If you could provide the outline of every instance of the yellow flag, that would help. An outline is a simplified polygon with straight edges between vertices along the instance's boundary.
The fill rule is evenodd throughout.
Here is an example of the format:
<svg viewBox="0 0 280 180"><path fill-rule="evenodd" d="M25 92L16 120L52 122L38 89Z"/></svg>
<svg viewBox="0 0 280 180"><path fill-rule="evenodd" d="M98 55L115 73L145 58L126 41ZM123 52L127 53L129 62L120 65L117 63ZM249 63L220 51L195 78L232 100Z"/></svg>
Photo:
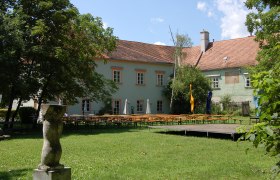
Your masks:
<svg viewBox="0 0 280 180"><path fill-rule="evenodd" d="M192 84L190 84L190 99L191 111L193 114L194 110L194 97L192 95Z"/></svg>

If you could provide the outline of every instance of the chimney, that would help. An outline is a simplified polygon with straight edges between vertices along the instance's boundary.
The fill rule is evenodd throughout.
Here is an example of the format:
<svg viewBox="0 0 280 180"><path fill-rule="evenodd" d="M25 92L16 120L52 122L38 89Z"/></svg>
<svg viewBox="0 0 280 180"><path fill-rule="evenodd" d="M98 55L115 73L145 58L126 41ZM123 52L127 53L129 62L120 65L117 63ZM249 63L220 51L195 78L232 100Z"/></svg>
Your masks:
<svg viewBox="0 0 280 180"><path fill-rule="evenodd" d="M205 30L201 31L203 32L200 32L201 36L201 52L205 52L208 46L209 42L209 32Z"/></svg>

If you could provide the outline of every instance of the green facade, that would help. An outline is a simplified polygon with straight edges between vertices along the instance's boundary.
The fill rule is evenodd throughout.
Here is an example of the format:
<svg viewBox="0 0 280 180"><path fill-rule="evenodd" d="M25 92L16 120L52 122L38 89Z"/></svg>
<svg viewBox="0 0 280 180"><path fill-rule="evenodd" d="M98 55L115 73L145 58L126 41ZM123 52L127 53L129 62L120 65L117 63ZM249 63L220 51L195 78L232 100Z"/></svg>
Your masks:
<svg viewBox="0 0 280 180"><path fill-rule="evenodd" d="M120 83L118 83L118 91L112 95L111 107L114 108L114 100L120 101L118 114L122 114L124 107L126 98L128 102L127 107L128 115L132 112L132 107L135 114L145 114L146 110L147 100L149 98L151 109L151 114L162 113L170 113L170 109L169 106L170 100L165 98L162 94L162 91L170 79L169 77L173 72L173 64L165 63L147 63L128 61L109 60L106 64L102 61L97 61L98 66L96 69L97 72L102 74L109 79L113 79L113 70L116 69L120 72ZM248 75L247 70L240 68L232 68L228 69L203 71L206 77L211 79L215 76L218 80L218 88L214 88L212 100L215 102L219 102L221 98L226 95L230 95L232 100L235 102L249 101L252 108L253 106L253 90L250 86L246 88L246 82ZM102 102L90 102L88 111L86 110L84 114L98 114L100 110L105 104ZM81 100L78 104L68 107L68 114L83 114L82 103ZM137 72L143 72L144 76L144 85L137 85ZM157 73L163 73L163 86L157 86ZM137 111L137 101L143 101L143 107L142 111ZM162 100L162 111L157 111L157 102Z"/></svg>
<svg viewBox="0 0 280 180"><path fill-rule="evenodd" d="M217 88L213 88L213 93L212 100L215 102L219 102L222 96L229 95L234 102L241 102L248 101L250 102L250 106L253 106L253 90L250 85L250 84L247 83L249 75L247 71L245 69L239 68L232 68L228 69L214 70L208 71L204 71L205 76L211 79L212 78L217 77L218 79L219 87Z"/></svg>
<svg viewBox="0 0 280 180"><path fill-rule="evenodd" d="M168 63L146 63L126 61L117 61L111 60L106 62L105 65L103 61L97 61L98 66L96 69L97 72L104 75L107 79L113 79L113 70L118 69L121 73L121 82L117 84L118 88L119 88L117 92L112 95L112 100L120 100L120 114L122 114L124 107L126 98L128 102L128 113L131 113L132 106L135 114L144 114L146 111L147 99L149 99L152 114L159 113L170 113L169 106L169 100L162 95L162 91L164 87L169 81L169 77L173 72L173 65ZM90 102L90 110L84 114L97 114L102 107L104 106L103 102ZM82 102L68 107L68 114L82 114ZM144 76L144 85L137 85L137 72L143 72ZM157 85L157 73L163 74L163 86ZM137 111L137 100L143 102L143 111ZM162 101L162 111L160 112L157 111L157 101Z"/></svg>

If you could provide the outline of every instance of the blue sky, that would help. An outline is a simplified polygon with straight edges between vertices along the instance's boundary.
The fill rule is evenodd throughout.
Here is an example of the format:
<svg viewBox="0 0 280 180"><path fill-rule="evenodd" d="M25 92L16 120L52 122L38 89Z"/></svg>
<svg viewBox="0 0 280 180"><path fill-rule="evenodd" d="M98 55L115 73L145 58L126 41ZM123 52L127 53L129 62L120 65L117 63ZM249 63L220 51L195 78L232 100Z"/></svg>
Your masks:
<svg viewBox="0 0 280 180"><path fill-rule="evenodd" d="M192 40L194 45L198 45L200 41L200 32L204 29L209 31L211 42L214 38L216 41L248 36L249 34L244 24L245 23L246 15L249 12L244 5L244 0L159 0L84 0L70 0L79 10L81 14L90 13L94 16L101 17L105 27L112 27L114 30L114 34L120 38L118 39L149 43L153 44L156 43L158 44L173 45L169 30L169 25L174 33L187 34Z"/></svg>

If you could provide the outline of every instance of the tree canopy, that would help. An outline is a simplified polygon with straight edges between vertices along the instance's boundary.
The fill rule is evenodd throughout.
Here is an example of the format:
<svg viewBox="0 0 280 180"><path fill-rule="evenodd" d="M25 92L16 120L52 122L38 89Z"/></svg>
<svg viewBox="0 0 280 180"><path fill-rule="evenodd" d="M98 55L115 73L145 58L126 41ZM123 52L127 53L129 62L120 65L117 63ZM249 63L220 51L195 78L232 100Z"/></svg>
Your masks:
<svg viewBox="0 0 280 180"><path fill-rule="evenodd" d="M192 47L192 42L190 37L188 35L184 35L177 33L175 37L173 37L173 34L170 28L170 32L174 45L174 70L171 76L172 79L162 93L170 100L170 107L171 113L178 114L191 113L190 98L190 84L192 84L192 93L195 99L195 107L199 106L206 102L208 92L211 88L209 83L200 70L195 67L189 65L185 65L182 61L186 58L188 54L182 49Z"/></svg>
<svg viewBox="0 0 280 180"><path fill-rule="evenodd" d="M164 95L169 98L171 97L171 92L173 88L173 98L174 100L173 105L171 111L176 114L182 114L189 113L191 112L190 105L190 84L192 84L192 94L194 98L195 104L195 113L197 107L201 106L206 107L203 105L205 105L207 98L208 93L211 89L210 85L208 81L201 71L198 68L187 65L186 66L182 66L177 68L176 73L176 79L172 80L164 91Z"/></svg>
<svg viewBox="0 0 280 180"><path fill-rule="evenodd" d="M19 103L23 100L28 100L35 97L39 99L39 109L42 102L48 100L53 100L57 98L63 98L66 102L71 103L77 102L77 98L82 97L86 97L92 100L97 100L109 95L117 89L113 82L106 79L95 71L96 66L95 59L104 59L103 55L109 53L115 49L117 37L113 35L113 28L103 28L102 19L89 14L81 15L75 7L67 0L3 0L0 5L1 10L0 17L0 61L1 67L0 72L1 84L0 91L9 106L9 108L6 118L6 122L9 121L11 105L14 99L19 99Z"/></svg>
<svg viewBox="0 0 280 180"><path fill-rule="evenodd" d="M251 140L256 147L262 144L266 147L266 151L272 155L277 157L278 159L277 165L273 168L274 174L279 174L280 170L280 118L279 120L280 112L280 36L280 0L247 0L245 4L250 9L254 9L256 10L248 14L246 24L250 33L255 33L256 39L260 44L260 50L257 57L258 65L251 69L251 74L252 84L255 90L255 95L259 97L260 112L261 114L260 119L261 123L256 124L247 135L247 138Z"/></svg>

